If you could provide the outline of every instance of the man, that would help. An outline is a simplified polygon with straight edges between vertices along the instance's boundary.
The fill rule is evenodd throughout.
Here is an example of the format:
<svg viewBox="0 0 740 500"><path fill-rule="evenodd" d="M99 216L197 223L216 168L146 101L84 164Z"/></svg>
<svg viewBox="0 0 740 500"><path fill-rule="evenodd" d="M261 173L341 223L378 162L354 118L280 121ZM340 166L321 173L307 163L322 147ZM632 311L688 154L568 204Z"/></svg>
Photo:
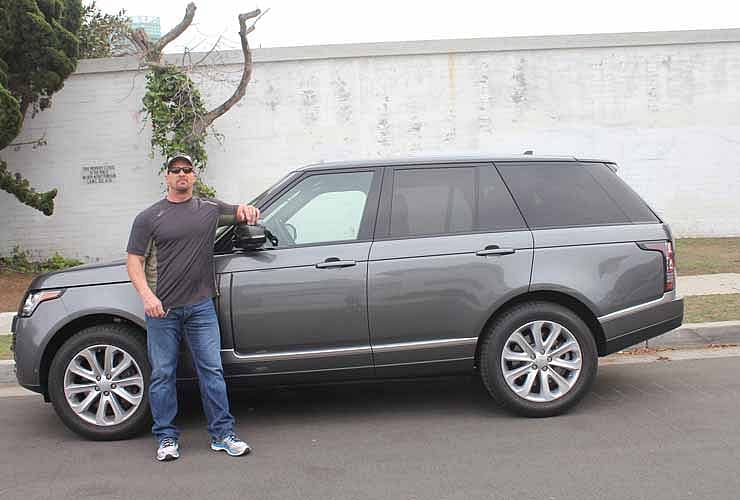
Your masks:
<svg viewBox="0 0 740 500"><path fill-rule="evenodd" d="M168 189L166 197L138 214L133 224L127 248L127 270L132 282L142 299L146 315L148 355L152 369L149 396L154 424L152 430L159 442L156 458L161 462L179 458L179 429L173 424L177 413L176 372L180 341L184 338L190 349L198 377L201 396L211 438L211 449L237 456L251 452L250 446L234 433L234 420L230 412L220 355L220 334L213 299L216 294L213 248L217 224L237 221L254 224L260 216L259 209L250 205L229 205L218 200L194 197L193 192L196 176L191 158L184 154L177 154L167 160L166 182Z"/></svg>

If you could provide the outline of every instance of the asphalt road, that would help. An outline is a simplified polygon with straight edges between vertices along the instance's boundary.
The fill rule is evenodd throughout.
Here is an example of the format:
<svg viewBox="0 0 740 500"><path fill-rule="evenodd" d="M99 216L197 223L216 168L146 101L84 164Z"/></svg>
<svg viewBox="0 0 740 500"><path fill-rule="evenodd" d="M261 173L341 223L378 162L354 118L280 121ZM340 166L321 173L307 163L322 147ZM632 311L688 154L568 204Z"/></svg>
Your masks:
<svg viewBox="0 0 740 500"><path fill-rule="evenodd" d="M148 436L123 442L99 443L84 441L64 428L51 407L36 397L0 397L0 499L228 499L483 499L737 499L740 495L740 357L728 358L602 366L593 391L571 414L551 419L526 419L509 416L491 402L480 384L469 378L234 394L231 399L239 430L256 449L251 456L236 458L211 452L197 398L188 398L181 412L182 459L165 464L154 461L154 440Z"/></svg>

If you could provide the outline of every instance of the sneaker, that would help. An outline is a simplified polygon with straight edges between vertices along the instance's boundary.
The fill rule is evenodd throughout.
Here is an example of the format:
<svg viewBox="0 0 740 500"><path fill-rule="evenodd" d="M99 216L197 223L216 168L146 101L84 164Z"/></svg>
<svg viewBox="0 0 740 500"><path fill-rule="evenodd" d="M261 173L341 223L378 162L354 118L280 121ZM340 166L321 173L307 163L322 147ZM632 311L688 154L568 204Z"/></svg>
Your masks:
<svg viewBox="0 0 740 500"><path fill-rule="evenodd" d="M177 438L164 438L160 441L159 446L156 457L158 461L170 461L175 460L179 458L179 444Z"/></svg>
<svg viewBox="0 0 740 500"><path fill-rule="evenodd" d="M250 446L245 442L240 439L233 432L228 434L223 438L219 440L213 439L211 441L211 449L215 451L226 451L231 456L240 456L251 452Z"/></svg>

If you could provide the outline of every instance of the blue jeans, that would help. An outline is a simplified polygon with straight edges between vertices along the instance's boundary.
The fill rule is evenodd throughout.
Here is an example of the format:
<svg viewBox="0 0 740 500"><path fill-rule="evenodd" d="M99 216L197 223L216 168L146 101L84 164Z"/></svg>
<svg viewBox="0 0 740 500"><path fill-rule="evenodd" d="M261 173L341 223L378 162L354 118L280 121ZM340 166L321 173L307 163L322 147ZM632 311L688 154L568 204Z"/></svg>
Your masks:
<svg viewBox="0 0 740 500"><path fill-rule="evenodd" d="M220 335L217 317L212 298L196 304L182 307L171 308L164 319L146 316L148 355L152 369L149 396L151 410L154 422L152 433L160 440L167 437L179 438L179 429L173 424L178 410L176 386L176 373L180 343L184 337L190 349L198 378L203 408L208 422L208 432L214 439L220 439L234 430L234 420L230 412L220 353Z"/></svg>

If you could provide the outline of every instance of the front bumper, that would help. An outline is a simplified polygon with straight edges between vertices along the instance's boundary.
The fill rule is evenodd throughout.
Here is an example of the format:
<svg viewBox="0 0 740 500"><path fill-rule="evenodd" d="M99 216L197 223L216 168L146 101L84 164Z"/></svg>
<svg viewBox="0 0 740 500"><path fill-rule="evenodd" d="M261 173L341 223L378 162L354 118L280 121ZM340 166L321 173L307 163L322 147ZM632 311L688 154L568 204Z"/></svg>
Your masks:
<svg viewBox="0 0 740 500"><path fill-rule="evenodd" d="M612 313L598 318L602 326L606 339L605 350L601 355L607 355L677 328L683 323L684 302L682 297L677 296L675 291L667 293L660 299Z"/></svg>

